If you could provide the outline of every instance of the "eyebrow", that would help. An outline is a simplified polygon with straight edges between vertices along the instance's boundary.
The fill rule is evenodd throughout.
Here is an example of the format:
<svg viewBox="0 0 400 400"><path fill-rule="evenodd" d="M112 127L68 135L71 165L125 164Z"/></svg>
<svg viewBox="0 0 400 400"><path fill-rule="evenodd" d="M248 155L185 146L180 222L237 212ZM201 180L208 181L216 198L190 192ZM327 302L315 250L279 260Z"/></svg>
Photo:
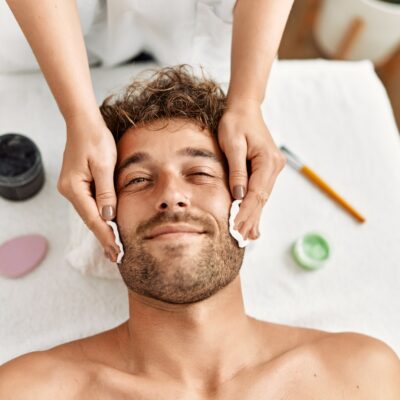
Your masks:
<svg viewBox="0 0 400 400"><path fill-rule="evenodd" d="M217 163L221 163L222 162L212 151L202 148L186 147L176 152L176 155L186 156L193 157L200 157L204 158L209 159ZM127 168L133 164L137 164L152 160L152 158L149 153L145 152L135 152L124 160L117 168L116 173L116 178L118 178L122 171Z"/></svg>

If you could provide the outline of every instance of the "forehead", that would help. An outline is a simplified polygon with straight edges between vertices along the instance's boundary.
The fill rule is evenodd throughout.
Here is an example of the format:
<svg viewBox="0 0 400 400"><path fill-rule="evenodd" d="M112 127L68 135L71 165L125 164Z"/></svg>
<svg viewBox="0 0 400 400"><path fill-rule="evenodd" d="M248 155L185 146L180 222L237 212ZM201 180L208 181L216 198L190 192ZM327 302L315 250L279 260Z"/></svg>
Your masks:
<svg viewBox="0 0 400 400"><path fill-rule="evenodd" d="M213 134L206 129L202 131L194 122L172 119L167 121L157 121L148 126L131 128L127 130L117 144L117 149L118 157L117 166L123 164L126 159L134 153L139 152L145 152L149 154L153 160L161 162L164 160L173 161L170 156L175 155L182 149L188 147L205 149L213 153L223 163L223 157L216 139Z"/></svg>

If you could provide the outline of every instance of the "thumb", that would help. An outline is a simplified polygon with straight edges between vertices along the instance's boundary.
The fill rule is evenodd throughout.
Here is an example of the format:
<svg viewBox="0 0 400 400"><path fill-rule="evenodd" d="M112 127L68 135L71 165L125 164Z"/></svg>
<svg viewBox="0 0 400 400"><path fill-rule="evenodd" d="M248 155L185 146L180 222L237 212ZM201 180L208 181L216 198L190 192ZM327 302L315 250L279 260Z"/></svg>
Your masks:
<svg viewBox="0 0 400 400"><path fill-rule="evenodd" d="M113 173L113 168L100 168L93 170L92 175L94 180L95 188L95 193L96 203L100 214L104 220L111 220L115 218L116 212L116 206L117 200L114 186Z"/></svg>
<svg viewBox="0 0 400 400"><path fill-rule="evenodd" d="M232 195L235 199L243 199L246 193L248 180L247 169L246 164L247 148L247 144L244 138L233 144L226 145L225 154L227 158L229 166L229 184Z"/></svg>

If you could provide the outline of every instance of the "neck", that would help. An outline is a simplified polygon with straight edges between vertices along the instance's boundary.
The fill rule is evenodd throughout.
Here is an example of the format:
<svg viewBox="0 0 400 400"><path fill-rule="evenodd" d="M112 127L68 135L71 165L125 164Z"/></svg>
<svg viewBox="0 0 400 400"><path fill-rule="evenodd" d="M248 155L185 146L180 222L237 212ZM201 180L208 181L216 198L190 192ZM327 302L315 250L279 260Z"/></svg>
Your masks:
<svg viewBox="0 0 400 400"><path fill-rule="evenodd" d="M215 387L232 378L241 370L255 364L261 353L261 338L255 320L245 314L239 274L236 279L213 296L203 301L191 304L170 304L142 296L129 291L129 305L130 319L121 328L120 337L121 349L127 358L128 370L132 373L159 380L166 379L177 381L182 385L195 389Z"/></svg>

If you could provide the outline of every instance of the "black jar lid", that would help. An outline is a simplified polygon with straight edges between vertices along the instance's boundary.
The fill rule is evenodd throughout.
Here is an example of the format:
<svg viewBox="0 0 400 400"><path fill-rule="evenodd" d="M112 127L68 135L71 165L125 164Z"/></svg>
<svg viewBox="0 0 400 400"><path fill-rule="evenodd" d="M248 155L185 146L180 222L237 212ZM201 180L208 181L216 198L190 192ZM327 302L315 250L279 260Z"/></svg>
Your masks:
<svg viewBox="0 0 400 400"><path fill-rule="evenodd" d="M29 198L36 194L42 187L44 183L44 171L40 151L33 141L24 135L16 133L7 133L0 136L0 196L12 200L24 200Z"/></svg>

